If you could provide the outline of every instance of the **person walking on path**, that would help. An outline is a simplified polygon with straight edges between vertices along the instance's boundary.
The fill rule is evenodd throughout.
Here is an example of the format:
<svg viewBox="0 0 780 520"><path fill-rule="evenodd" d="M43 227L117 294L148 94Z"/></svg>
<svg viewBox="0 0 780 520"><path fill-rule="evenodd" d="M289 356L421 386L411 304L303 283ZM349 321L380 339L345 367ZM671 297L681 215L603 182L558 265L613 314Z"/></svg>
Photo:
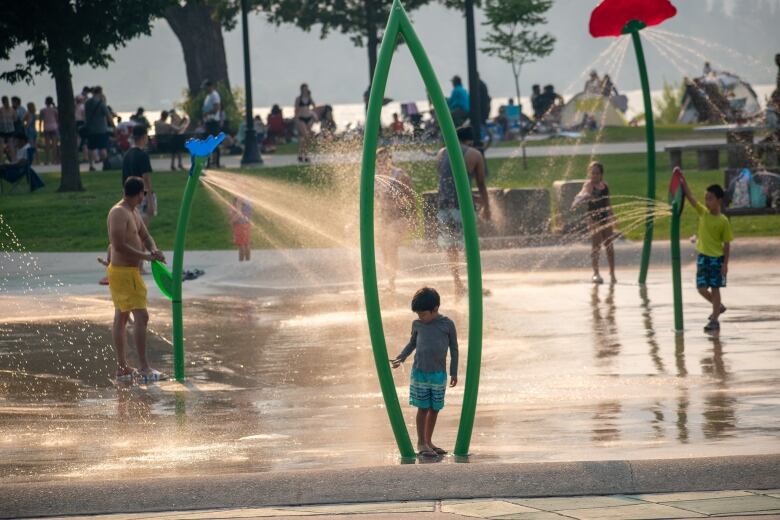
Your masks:
<svg viewBox="0 0 780 520"><path fill-rule="evenodd" d="M604 167L602 163L594 161L588 165L588 179L584 184L581 190L572 203L572 210L587 201L588 215L587 219L592 241L592 249L591 256L593 271L592 280L594 284L604 283L599 271L599 263L601 246L605 247L610 274L610 283L616 284L614 248L613 244L617 235L614 230L616 219L611 205L609 188L604 179Z"/></svg>
<svg viewBox="0 0 780 520"><path fill-rule="evenodd" d="M14 138L14 120L15 114L14 109L10 106L10 102L8 96L2 96L0 108L0 152L4 152L9 163L16 154ZM3 157L0 157L0 162L2 162Z"/></svg>
<svg viewBox="0 0 780 520"><path fill-rule="evenodd" d="M106 159L108 146L108 130L109 124L113 124L111 117L111 113L106 103L106 99L101 86L95 86L92 90L92 96L85 102L85 125L87 136L87 144L89 152L89 171L95 171L94 162L98 160L102 162Z"/></svg>
<svg viewBox="0 0 780 520"><path fill-rule="evenodd" d="M38 126L38 112L34 103L32 102L28 102L27 107L27 111L24 118L24 130L28 140L28 143L32 148L37 150Z"/></svg>
<svg viewBox="0 0 780 520"><path fill-rule="evenodd" d="M438 246L446 251L448 260L452 271L456 294L459 296L465 294L466 290L460 278L458 252L463 246L463 226L452 169L446 148L442 147L437 154L436 161L439 180L437 220L438 224ZM457 132L469 179L474 178L480 195L475 198L475 208L481 209L483 218L491 220L491 213L485 179L486 166L484 158L480 152L472 146L473 142L472 129L468 127L460 128Z"/></svg>
<svg viewBox="0 0 780 520"><path fill-rule="evenodd" d="M115 311L112 333L117 356L116 378L122 380L131 380L139 375L148 380L157 380L162 377L161 373L150 366L146 354L146 334L149 318L147 310L147 290L139 270L139 263L144 260L165 262L165 258L153 239L136 209L144 201L144 180L138 177L130 177L124 183L123 198L112 207L108 214L107 223L110 246L110 262L106 271ZM129 364L126 355L126 326L131 313L134 319L133 328L140 366L138 370Z"/></svg>
<svg viewBox="0 0 780 520"><path fill-rule="evenodd" d="M719 316L727 310L723 304L720 289L726 287L730 252L730 243L733 239L733 232L728 218L722 214L721 210L724 191L720 185L714 184L707 187L703 205L696 200L683 176L682 186L686 197L699 216L698 223L696 249L698 253L697 260L696 286L702 297L712 304L712 311L704 328L704 332L715 333L720 330Z"/></svg>
<svg viewBox="0 0 780 520"><path fill-rule="evenodd" d="M45 105L40 111L40 118L42 122L44 141L44 146L46 155L45 164L59 164L59 126L58 128L59 116L58 111L51 96L45 98Z"/></svg>
<svg viewBox="0 0 780 520"><path fill-rule="evenodd" d="M207 93L203 101L202 109L202 113L205 130L207 136L216 136L222 131L221 118L222 106L220 96L214 84L211 80L205 80L203 85ZM220 148L218 145L214 150L210 162L210 166L220 168Z"/></svg>
<svg viewBox="0 0 780 520"><path fill-rule="evenodd" d="M414 226L414 218L416 211L416 200L411 178L403 169L394 166L390 149L383 147L377 150L376 161L377 180L376 189L379 214L379 227L381 231L379 241L383 262L388 278L388 288L391 292L395 292L395 283L399 260L398 256L399 248L404 238Z"/></svg>
<svg viewBox="0 0 780 520"><path fill-rule="evenodd" d="M425 287L416 291L411 303L412 311L418 315L418 319L413 321L410 341L396 358L390 361L393 368L397 368L416 350L410 378L409 404L418 408L416 420L418 455L425 457L436 457L448 453L433 443L432 438L439 412L443 409L447 378L446 365L447 350L450 354L450 387L456 387L458 380L458 361L459 357L456 327L452 320L439 313L440 297L437 291L431 288Z"/></svg>
<svg viewBox="0 0 780 520"><path fill-rule="evenodd" d="M152 186L151 177L152 169L149 156L145 150L148 143L147 126L139 124L132 127L132 147L128 150L123 159L122 168L122 180L123 186L129 177L138 177L143 180L145 197L138 207L139 212L144 223L148 228L151 218L157 215L157 198Z"/></svg>
<svg viewBox="0 0 780 520"><path fill-rule="evenodd" d="M308 85L304 83L300 87L300 93L295 99L294 107L295 111L295 124L299 139L298 158L298 162L310 162L309 151L313 134L312 127L316 119L316 113L313 109L317 107L312 97Z"/></svg>

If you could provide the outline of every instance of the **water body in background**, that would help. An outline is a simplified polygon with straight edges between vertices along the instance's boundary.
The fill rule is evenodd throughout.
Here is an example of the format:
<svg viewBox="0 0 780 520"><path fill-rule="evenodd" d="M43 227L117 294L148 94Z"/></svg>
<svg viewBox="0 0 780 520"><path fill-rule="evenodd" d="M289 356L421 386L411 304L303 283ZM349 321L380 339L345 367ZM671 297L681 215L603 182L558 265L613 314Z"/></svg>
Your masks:
<svg viewBox="0 0 780 520"><path fill-rule="evenodd" d="M363 125L365 117L364 103L332 104L338 130L345 130L348 126L353 127L357 124ZM643 112L642 90L631 90L620 92L628 97L628 109L625 115L627 121ZM391 124L393 113L398 113L401 117L401 103L406 103L413 100L394 100L383 107L381 116L383 126ZM776 86L769 84L753 86L762 106L766 106L766 100ZM492 98L490 118L497 116L499 107L508 103L508 97ZM166 107L158 107L153 110L146 107L146 117L152 122L159 118L160 111ZM418 110L426 115L430 111L428 100L415 100ZM254 107L253 115L259 115L266 121L271 107ZM285 118L292 118L294 113L293 107L288 105L280 105ZM522 109L527 115L531 113L529 97L521 97ZM662 96L662 90L653 90L652 95L654 101ZM123 121L128 120L132 112L118 112ZM563 96L567 102L575 93L568 92Z"/></svg>

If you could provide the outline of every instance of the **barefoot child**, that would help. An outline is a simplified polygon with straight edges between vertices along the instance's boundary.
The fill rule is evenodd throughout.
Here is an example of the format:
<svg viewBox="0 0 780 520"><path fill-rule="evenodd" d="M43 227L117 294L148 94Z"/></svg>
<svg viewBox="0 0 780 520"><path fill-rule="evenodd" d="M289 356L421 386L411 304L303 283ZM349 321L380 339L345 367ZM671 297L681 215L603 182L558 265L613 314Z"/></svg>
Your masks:
<svg viewBox="0 0 780 520"><path fill-rule="evenodd" d="M431 457L446 454L446 451L433 444L432 437L439 411L443 408L447 377L446 368L447 349L450 351L450 387L454 387L457 383L458 353L457 335L454 323L444 315L439 314L440 296L434 289L426 287L417 291L412 300L412 310L417 314L419 319L413 321L411 339L403 350L391 363L393 368L398 368L416 348L411 375L409 403L418 408L416 419L418 441L417 446L419 456Z"/></svg>
<svg viewBox="0 0 780 520"><path fill-rule="evenodd" d="M706 190L703 205L695 199L684 177L682 185L686 197L699 215L696 248L698 253L696 283L698 291L706 300L712 304L712 312L704 328L704 332L716 332L720 330L719 315L725 312L726 308L722 303L720 291L720 287L726 287L730 249L730 242L734 239L729 220L721 212L721 206L724 192L721 186L716 184L709 186Z"/></svg>
<svg viewBox="0 0 780 520"><path fill-rule="evenodd" d="M250 261L251 245L250 247L251 229L250 219L252 211L251 204L246 200L239 197L234 197L233 204L230 209L230 218L232 226L234 244L238 246L239 256L239 261Z"/></svg>
<svg viewBox="0 0 780 520"><path fill-rule="evenodd" d="M609 267L611 283L616 283L614 252L613 242L616 236L613 227L616 220L612 208L609 196L609 188L604 179L604 167L600 162L592 161L588 167L588 178L579 194L575 198L571 208L573 209L587 201L588 207L588 223L592 240L592 251L593 283L600 284L604 282L599 272L599 261L601 245L605 246L607 259Z"/></svg>

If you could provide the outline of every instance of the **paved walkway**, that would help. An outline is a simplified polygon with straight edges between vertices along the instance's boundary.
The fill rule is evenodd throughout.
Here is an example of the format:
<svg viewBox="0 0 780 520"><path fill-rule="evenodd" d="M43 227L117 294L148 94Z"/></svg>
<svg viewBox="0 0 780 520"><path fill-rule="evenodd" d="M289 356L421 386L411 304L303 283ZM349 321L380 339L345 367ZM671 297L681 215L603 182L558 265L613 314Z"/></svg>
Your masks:
<svg viewBox="0 0 780 520"><path fill-rule="evenodd" d="M624 495L535 498L519 498L463 500L437 500L402 502L351 503L315 506L219 509L157 513L117 514L67 518L71 519L120 520L162 518L169 520L192 519L205 520L300 517L315 516L320 519L335 518L351 518L365 520L386 520L408 518L430 519L463 518L534 520L576 519L589 520L593 519L628 520L651 519L682 519L716 517L721 518L758 519L780 518L780 489L756 491L725 491Z"/></svg>
<svg viewBox="0 0 780 520"><path fill-rule="evenodd" d="M569 145L531 146L526 148L526 157L534 157L585 155L602 155L636 153L646 152L646 144L642 142L628 142L626 143L608 143ZM312 164L340 162L360 162L360 153L341 153L326 155L314 155ZM295 155L270 154L262 156L266 167L292 166L298 164ZM721 144L723 139L699 139L686 141L660 141L656 143L656 150L661 153L667 145L684 146L692 144ZM494 147L489 149L486 154L488 158L499 158L520 157L522 153L521 148L517 147ZM432 156L421 151L397 152L397 157L402 161L421 160L432 160ZM241 155L234 155L222 157L222 167L227 168L240 168ZM170 166L170 158L152 158L152 166L155 171L168 171ZM49 173L59 171L59 165L36 165L35 169L40 173ZM88 164L80 164L81 171L88 171Z"/></svg>

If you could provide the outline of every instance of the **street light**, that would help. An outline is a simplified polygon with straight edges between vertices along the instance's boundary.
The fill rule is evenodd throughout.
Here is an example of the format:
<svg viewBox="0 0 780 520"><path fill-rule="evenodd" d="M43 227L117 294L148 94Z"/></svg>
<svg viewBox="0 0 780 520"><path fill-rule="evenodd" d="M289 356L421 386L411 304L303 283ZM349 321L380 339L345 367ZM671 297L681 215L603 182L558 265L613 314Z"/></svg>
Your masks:
<svg viewBox="0 0 780 520"><path fill-rule="evenodd" d="M247 8L247 0L241 0L242 31L243 36L244 69L245 79L245 118L244 151L241 161L241 166L263 164L263 162L258 151L256 134L254 128L252 109L253 108L252 97L249 44L248 31Z"/></svg>
<svg viewBox="0 0 780 520"><path fill-rule="evenodd" d="M475 34L474 11L474 5L473 0L465 0L464 11L465 9L467 45L467 61L470 101L470 119L475 147L481 150L481 103L479 77L477 67L476 41Z"/></svg>

